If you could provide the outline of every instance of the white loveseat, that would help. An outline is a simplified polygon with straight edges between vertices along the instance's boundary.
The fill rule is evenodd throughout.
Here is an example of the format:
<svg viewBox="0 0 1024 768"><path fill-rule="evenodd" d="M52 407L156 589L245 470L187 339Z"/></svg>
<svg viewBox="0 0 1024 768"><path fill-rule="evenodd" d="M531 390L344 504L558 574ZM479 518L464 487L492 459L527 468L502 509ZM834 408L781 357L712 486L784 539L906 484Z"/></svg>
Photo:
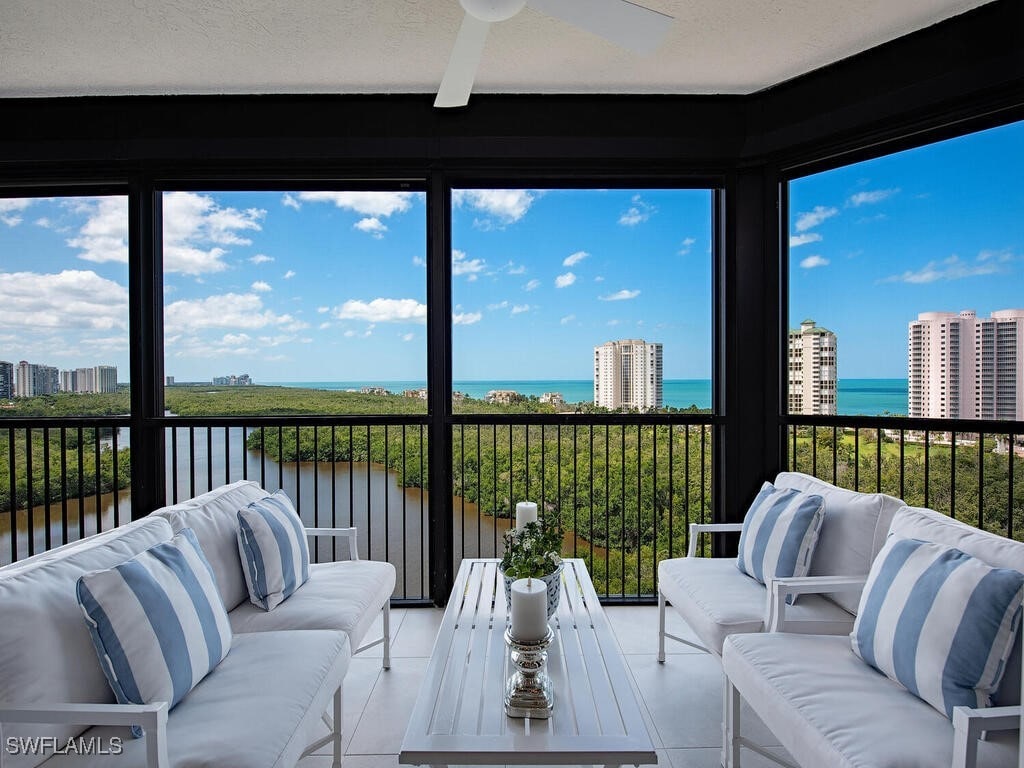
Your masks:
<svg viewBox="0 0 1024 768"><path fill-rule="evenodd" d="M821 634L848 634L853 626L860 592L874 556L883 545L894 513L906 505L899 499L880 493L860 493L843 489L801 472L780 472L773 485L821 495L824 500L824 514L808 577L775 580L771 589L738 570L735 557L707 558L695 556L699 533L740 532L742 524L690 524L688 557L663 560L659 565L659 661L664 662L666 637L720 655L727 635L756 633L783 628L813 628ZM700 640L701 645L665 632L666 601L679 613ZM794 605L787 605L786 595L800 594Z"/></svg>
<svg viewBox="0 0 1024 768"><path fill-rule="evenodd" d="M741 746L763 751L739 735L740 702L745 699L800 766L844 768L930 768L952 766L959 768L1014 768L1021 764L1018 753L1021 681L1021 637L1019 631L999 689L993 697L993 707L984 709L954 708L952 720L861 660L852 650L850 637L778 633L731 635L724 644L722 659L726 679L725 726L726 764L731 768L740 766ZM1024 571L1024 544L976 529L928 509L904 507L895 516L890 531L896 536L954 547L990 566Z"/></svg>
<svg viewBox="0 0 1024 768"><path fill-rule="evenodd" d="M341 735L341 686L351 658L349 635L337 630L285 630L234 634L229 654L169 712L165 701L143 706L115 704L76 596L76 581L85 573L110 568L173 536L172 526L163 516L152 516L0 568L0 722L4 768L62 767L175 768L282 768L295 765L305 753L333 741L335 767L340 765ZM145 737L134 739L128 730L133 724L145 728ZM74 754L91 748L93 755ZM331 732L323 736L325 719Z"/></svg>
<svg viewBox="0 0 1024 768"><path fill-rule="evenodd" d="M151 515L167 519L175 533L185 528L191 528L212 566L233 632L244 633L294 629L321 629L345 631L354 655L383 643L383 667L390 667L390 599L395 587L396 572L391 563L359 559L354 528L306 528L310 536L332 536L341 538L339 553L343 561L310 564L309 580L286 600L271 611L265 611L250 602L237 541L237 513L240 508L269 494L257 482L245 480L223 486L183 502L156 510ZM363 644L366 633L380 612L383 616L383 637Z"/></svg>

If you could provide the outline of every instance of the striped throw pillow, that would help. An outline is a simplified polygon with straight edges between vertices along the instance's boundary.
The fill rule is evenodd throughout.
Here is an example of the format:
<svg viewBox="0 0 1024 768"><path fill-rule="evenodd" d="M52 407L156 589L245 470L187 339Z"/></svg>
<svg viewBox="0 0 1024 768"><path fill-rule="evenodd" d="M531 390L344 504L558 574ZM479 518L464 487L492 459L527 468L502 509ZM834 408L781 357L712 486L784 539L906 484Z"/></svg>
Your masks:
<svg viewBox="0 0 1024 768"><path fill-rule="evenodd" d="M1001 680L1020 623L1024 585L1024 575L1015 569L993 568L953 547L891 535L872 564L851 637L853 651L862 659L951 719L954 706L987 707Z"/></svg>
<svg viewBox="0 0 1024 768"><path fill-rule="evenodd" d="M770 482L765 482L750 507L744 519L740 538L737 568L763 584L772 579L807 575L822 520L824 503L821 496L790 489L775 488Z"/></svg>
<svg viewBox="0 0 1024 768"><path fill-rule="evenodd" d="M244 572L251 602L264 610L270 611L294 593L309 577L309 556L304 527L289 498L282 489L270 496L253 502L238 512L239 529L238 533L239 549L244 566Z"/></svg>
<svg viewBox="0 0 1024 768"><path fill-rule="evenodd" d="M184 529L173 537L110 569L85 574L77 581L77 599L83 611L104 673L119 703L142 704L166 700L172 708L229 653L232 637L229 622L211 569L191 529ZM138 727L132 727L136 736L142 735Z"/></svg>

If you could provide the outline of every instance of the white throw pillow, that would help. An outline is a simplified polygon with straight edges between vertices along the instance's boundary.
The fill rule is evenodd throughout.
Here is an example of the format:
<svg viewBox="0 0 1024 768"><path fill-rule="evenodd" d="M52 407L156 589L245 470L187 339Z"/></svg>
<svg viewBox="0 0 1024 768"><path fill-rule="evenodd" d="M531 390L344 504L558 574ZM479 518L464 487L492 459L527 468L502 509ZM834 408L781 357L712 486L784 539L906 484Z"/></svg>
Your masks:
<svg viewBox="0 0 1024 768"><path fill-rule="evenodd" d="M309 554L304 527L289 498L282 489L272 495L252 503L238 511L238 544L251 602L264 610L270 611L294 593L309 577Z"/></svg>
<svg viewBox="0 0 1024 768"><path fill-rule="evenodd" d="M994 568L954 547L895 536L889 538L873 563L861 600L851 640L853 651L869 664L950 718L954 706L987 707L1002 678L1019 627L1024 596L1024 573L1008 568Z"/></svg>
<svg viewBox="0 0 1024 768"><path fill-rule="evenodd" d="M752 503L744 519L740 540L736 567L763 584L772 579L807 575L823 517L823 500L821 496L790 489L777 488L766 481Z"/></svg>
<svg viewBox="0 0 1024 768"><path fill-rule="evenodd" d="M170 540L157 545L112 568L83 575L77 581L77 599L83 611L104 672L118 702L139 704L166 701L172 708L229 653L232 636L228 619L215 582L215 577L191 529L184 529Z"/></svg>

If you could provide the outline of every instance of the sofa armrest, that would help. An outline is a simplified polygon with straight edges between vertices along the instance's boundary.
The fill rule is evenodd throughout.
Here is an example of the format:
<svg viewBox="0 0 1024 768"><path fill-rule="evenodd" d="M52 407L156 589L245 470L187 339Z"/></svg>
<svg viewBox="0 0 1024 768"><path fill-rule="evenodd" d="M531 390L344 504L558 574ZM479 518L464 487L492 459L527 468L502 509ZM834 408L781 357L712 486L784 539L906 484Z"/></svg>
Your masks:
<svg viewBox="0 0 1024 768"><path fill-rule="evenodd" d="M741 532L743 527L742 523L723 523L709 524L689 523L689 543L687 553L687 557L694 557L696 550L696 543L698 536L702 533L712 533Z"/></svg>
<svg viewBox="0 0 1024 768"><path fill-rule="evenodd" d="M315 537L325 536L346 539L348 543L348 560L359 560L357 545L357 529L354 527L341 528L321 527L307 527L305 530L307 536L317 538Z"/></svg>
<svg viewBox="0 0 1024 768"><path fill-rule="evenodd" d="M773 579L769 583L767 590L767 602L765 618L766 631L797 632L805 632L815 634L847 634L852 630L854 619L851 615L850 621L787 621L785 615L788 595L833 593L834 592L861 592L867 580L865 576L806 576Z"/></svg>
<svg viewBox="0 0 1024 768"><path fill-rule="evenodd" d="M983 708L976 709L962 706L954 707L952 720L954 731L953 759L952 768L975 768L977 760L977 744L985 732L990 731L1019 729L1021 725L1021 706L1011 706Z"/></svg>
<svg viewBox="0 0 1024 768"><path fill-rule="evenodd" d="M0 722L7 724L15 723L36 724L140 726L145 730L147 761L148 768L169 768L166 731L168 714L168 702L157 702L143 705L127 704L60 703L46 704L18 705L0 702Z"/></svg>

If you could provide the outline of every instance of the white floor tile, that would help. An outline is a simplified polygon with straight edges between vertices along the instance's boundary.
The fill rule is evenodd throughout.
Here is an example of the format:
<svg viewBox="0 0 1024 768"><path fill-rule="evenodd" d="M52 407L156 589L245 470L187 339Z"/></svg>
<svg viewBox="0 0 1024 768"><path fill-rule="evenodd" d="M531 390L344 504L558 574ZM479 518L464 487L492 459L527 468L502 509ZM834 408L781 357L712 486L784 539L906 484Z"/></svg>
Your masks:
<svg viewBox="0 0 1024 768"><path fill-rule="evenodd" d="M658 612L655 606L608 606L605 611L623 654L641 654L656 653L658 645ZM666 629L668 633L687 639L699 644L699 640L682 618L669 605L666 609ZM695 653L703 653L702 650L666 638L666 654Z"/></svg>
<svg viewBox="0 0 1024 768"><path fill-rule="evenodd" d="M671 749L667 751L670 762L667 766L663 766L659 768L721 768L721 750L717 748L691 748L687 749ZM778 764L758 754L745 749L741 757L743 768L779 768ZM789 759L788 754L780 747L772 747L767 750L779 755L783 759Z"/></svg>
<svg viewBox="0 0 1024 768"><path fill-rule="evenodd" d="M429 658L435 639L443 617L443 610L434 608L410 608L405 611L405 615L398 630L397 634L393 633L392 652L392 657L416 657Z"/></svg>
<svg viewBox="0 0 1024 768"><path fill-rule="evenodd" d="M408 609L401 609L393 608L390 613L390 631L393 649L397 635ZM379 614L372 625L367 631L362 642L371 642L383 636L383 623L382 614ZM383 645L377 645L357 655L356 658L383 658Z"/></svg>
<svg viewBox="0 0 1024 768"><path fill-rule="evenodd" d="M365 708L346 750L346 754L378 755L398 753L427 664L427 658L406 658L394 659L391 669L379 675Z"/></svg>

